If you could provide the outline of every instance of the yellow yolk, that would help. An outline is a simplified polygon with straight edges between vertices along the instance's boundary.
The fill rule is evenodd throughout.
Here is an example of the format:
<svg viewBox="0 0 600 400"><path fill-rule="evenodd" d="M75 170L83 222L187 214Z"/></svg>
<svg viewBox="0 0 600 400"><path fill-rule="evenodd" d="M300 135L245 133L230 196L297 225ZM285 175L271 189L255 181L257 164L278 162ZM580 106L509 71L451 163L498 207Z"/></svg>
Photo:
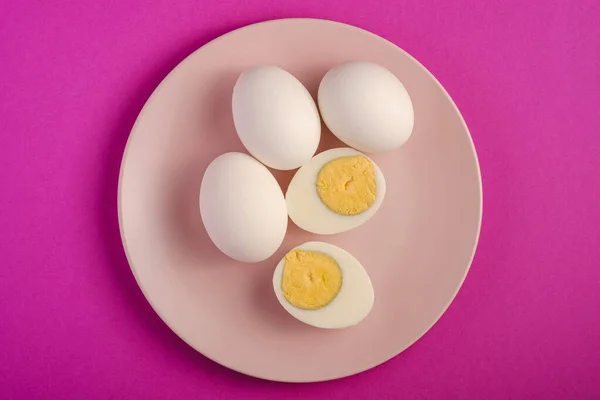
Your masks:
<svg viewBox="0 0 600 400"><path fill-rule="evenodd" d="M314 310L324 307L332 301L340 291L342 283L342 272L337 262L327 254L315 251L301 250L293 250L286 254L284 264L281 288L285 297L289 303L301 309Z"/></svg>
<svg viewBox="0 0 600 400"><path fill-rule="evenodd" d="M371 161L367 158L363 156L349 156L337 158L329 162L322 167L317 176L317 193L322 203L335 213L343 215L357 215L367 210L375 201L377 188L374 167Z"/></svg>

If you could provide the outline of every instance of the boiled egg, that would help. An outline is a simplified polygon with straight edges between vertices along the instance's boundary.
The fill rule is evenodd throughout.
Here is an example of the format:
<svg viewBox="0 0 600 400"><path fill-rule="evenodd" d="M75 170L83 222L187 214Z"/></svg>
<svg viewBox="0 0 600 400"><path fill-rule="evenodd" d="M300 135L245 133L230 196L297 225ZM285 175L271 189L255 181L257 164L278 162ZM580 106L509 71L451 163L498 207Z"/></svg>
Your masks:
<svg viewBox="0 0 600 400"><path fill-rule="evenodd" d="M247 154L231 152L220 155L210 163L204 174L201 185L199 199L200 214L205 228L211 240L222 253L236 260L246 262L257 262L267 259L280 247L287 229L288 220L285 200L280 186L270 171L262 164Z"/></svg>
<svg viewBox="0 0 600 400"><path fill-rule="evenodd" d="M382 203L386 190L386 184L382 172L372 160L363 154L353 149L347 148L335 148L323 152L315 156L305 165L298 170L291 180L286 193L286 200L289 217L297 226L307 231L318 234L332 234L344 232L362 225L376 213Z"/></svg>
<svg viewBox="0 0 600 400"><path fill-rule="evenodd" d="M232 103L233 121L240 140L251 155L269 167L280 170L288 170L295 169L309 161L316 151L320 140L321 128L320 118L316 104L308 91L298 79L288 72L275 66L258 66L243 72L238 78L233 90Z"/></svg>
<svg viewBox="0 0 600 400"><path fill-rule="evenodd" d="M345 250L331 244L322 242L307 242L289 251L278 264L273 275L273 286L277 299L286 311L298 320L315 327L332 329L349 327L355 325L364 319L371 311L374 301L374 290L368 274L358 260Z"/></svg>
<svg viewBox="0 0 600 400"><path fill-rule="evenodd" d="M414 123L414 113L411 99L405 87L393 73L378 64L367 62L349 62L337 66L328 71L321 82L318 91L318 105L324 122L334 135L349 146L368 153L373 153L389 151L400 147L408 140L412 132Z"/></svg>

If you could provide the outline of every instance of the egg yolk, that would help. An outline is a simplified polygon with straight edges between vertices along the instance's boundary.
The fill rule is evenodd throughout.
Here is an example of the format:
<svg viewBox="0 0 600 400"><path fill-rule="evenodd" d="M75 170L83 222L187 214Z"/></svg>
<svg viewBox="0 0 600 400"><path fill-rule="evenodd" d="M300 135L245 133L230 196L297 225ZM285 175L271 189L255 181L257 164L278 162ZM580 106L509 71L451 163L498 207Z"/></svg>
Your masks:
<svg viewBox="0 0 600 400"><path fill-rule="evenodd" d="M357 215L367 210L374 202L376 197L377 187L373 163L367 158L363 156L348 156L334 159L323 166L317 175L317 193L322 203L335 213L343 215Z"/></svg>
<svg viewBox="0 0 600 400"><path fill-rule="evenodd" d="M334 299L340 291L342 283L342 272L337 262L327 254L315 251L301 250L293 250L285 255L281 288L287 301L298 308L309 310L315 310L324 307Z"/></svg>

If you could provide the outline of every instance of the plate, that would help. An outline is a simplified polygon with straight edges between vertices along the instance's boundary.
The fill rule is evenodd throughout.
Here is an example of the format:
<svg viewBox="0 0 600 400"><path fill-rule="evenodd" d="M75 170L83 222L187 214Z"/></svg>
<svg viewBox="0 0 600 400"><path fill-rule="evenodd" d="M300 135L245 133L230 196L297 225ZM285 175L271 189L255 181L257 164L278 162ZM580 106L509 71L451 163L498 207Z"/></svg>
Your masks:
<svg viewBox="0 0 600 400"><path fill-rule="evenodd" d="M260 23L235 30L203 46L180 63L157 88L143 108L131 132L122 161L118 199L120 230L128 260L139 286L156 312L177 335L199 352L218 363L245 374L276 381L305 382L329 380L352 375L381 364L410 346L439 319L459 290L472 261L480 230L482 207L481 177L473 142L458 109L437 80L411 56L393 44L369 32L340 23L310 19L289 19ZM324 237L305 233L291 223L284 244L274 256L259 264L243 264L223 256L209 240L199 215L198 196L202 176L210 161L226 151L244 151L234 129L231 112L232 87L241 70L260 64L278 65L292 73L315 95L320 80L331 66L351 60L373 61L387 67L401 79L413 99L416 123L412 137L401 149L372 157L385 174L388 190L379 212L363 226L347 233ZM337 331L321 330L305 325L288 315L278 303L272 288L272 276L275 266L287 250L303 242L314 239L327 241L350 251L368 271L377 296L371 314L355 327ZM319 151L342 145L325 129ZM274 172L285 190L294 171Z"/></svg>

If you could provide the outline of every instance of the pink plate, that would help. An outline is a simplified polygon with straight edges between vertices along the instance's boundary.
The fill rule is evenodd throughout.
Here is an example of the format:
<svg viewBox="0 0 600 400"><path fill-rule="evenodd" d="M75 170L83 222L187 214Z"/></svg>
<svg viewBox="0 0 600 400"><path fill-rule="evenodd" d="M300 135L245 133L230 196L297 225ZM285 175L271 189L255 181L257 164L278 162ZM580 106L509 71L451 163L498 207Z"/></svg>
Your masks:
<svg viewBox="0 0 600 400"><path fill-rule="evenodd" d="M148 301L166 324L190 346L218 363L243 373L270 380L297 382L323 381L351 375L379 365L409 347L437 321L459 290L473 258L481 225L482 193L479 166L470 134L456 106L436 79L410 55L380 37L352 26L323 20L295 19L259 23L228 33L197 50L172 71L151 96L139 116L129 138L122 164L119 189L119 210L121 234L131 268ZM321 77L334 65L354 59L383 64L402 80L414 101L415 129L410 140L400 150L372 156L387 178L387 195L378 213L359 229L325 238L309 234L290 224L284 244L272 258L259 264L243 264L223 256L210 241L199 218L198 195L203 172L211 160L226 151L244 151L234 129L231 112L231 98L234 81L243 69L259 64L275 64L291 72L315 94ZM371 314L356 327L337 331L320 330L300 323L283 310L273 293L271 280L275 266L286 251L307 240L326 240L351 252L369 272L377 296ZM326 129L319 150L342 145ZM293 172L275 172L282 186L286 188Z"/></svg>

